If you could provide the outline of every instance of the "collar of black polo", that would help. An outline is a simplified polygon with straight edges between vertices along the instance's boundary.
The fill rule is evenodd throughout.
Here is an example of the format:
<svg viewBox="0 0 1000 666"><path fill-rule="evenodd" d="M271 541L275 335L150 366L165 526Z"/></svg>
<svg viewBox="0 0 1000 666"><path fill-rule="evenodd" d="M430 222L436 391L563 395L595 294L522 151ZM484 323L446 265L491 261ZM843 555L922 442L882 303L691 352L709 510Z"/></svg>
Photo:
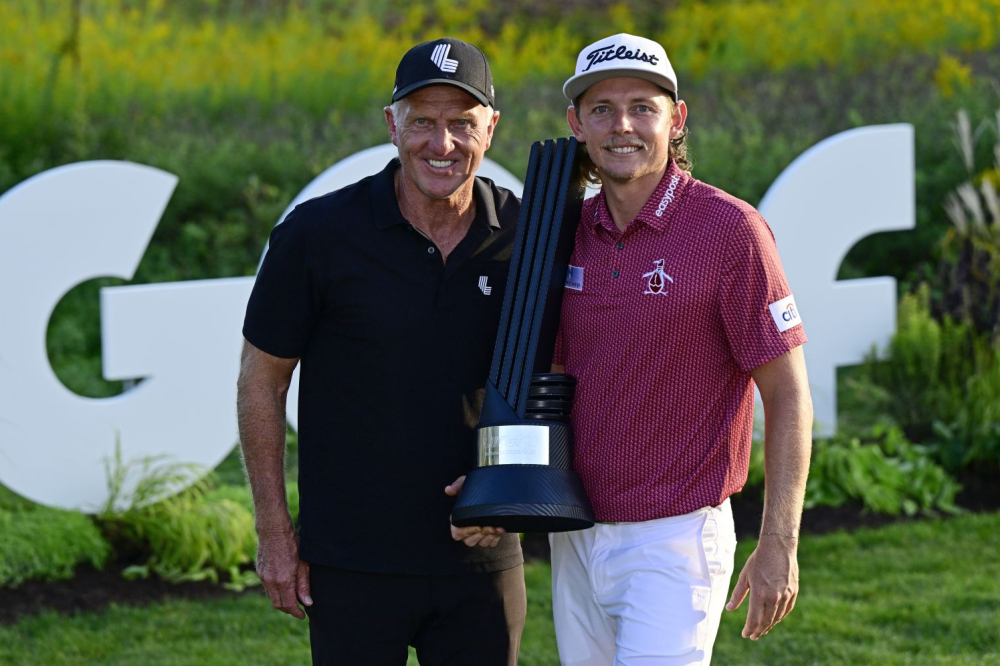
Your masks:
<svg viewBox="0 0 1000 666"><path fill-rule="evenodd" d="M399 158L393 158L382 171L374 176L370 193L374 222L377 229L384 230L397 225L409 224L400 211L395 191L394 176L395 172L400 166ZM497 217L491 188L487 180L478 177L474 179L473 193L476 204L476 215L473 225L486 225L494 229L500 229L500 224Z"/></svg>

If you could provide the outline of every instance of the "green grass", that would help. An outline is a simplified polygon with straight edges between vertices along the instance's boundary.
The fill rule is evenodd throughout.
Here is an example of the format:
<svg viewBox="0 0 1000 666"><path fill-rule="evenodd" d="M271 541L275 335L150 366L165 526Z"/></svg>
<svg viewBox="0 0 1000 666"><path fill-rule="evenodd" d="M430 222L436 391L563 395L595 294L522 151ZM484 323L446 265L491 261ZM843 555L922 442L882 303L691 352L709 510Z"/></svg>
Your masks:
<svg viewBox="0 0 1000 666"><path fill-rule="evenodd" d="M100 614L82 614L69 618L46 614L24 620L13 626L0 628L0 664L43 664L54 666L65 664L143 665L232 664L306 664L309 659L307 625L274 611L263 594L253 593L210 602L174 601L143 608L113 607Z"/></svg>
<svg viewBox="0 0 1000 666"><path fill-rule="evenodd" d="M746 609L724 615L715 650L715 664L1000 664L1000 556L1000 513L899 524L881 529L806 538L800 547L801 593L796 610L774 631L755 644L738 637ZM259 591L209 602L170 601L145 608L112 607L104 613L64 617L48 614L26 618L12 626L0 627L0 664L21 664L299 664L309 663L307 625L275 612ZM526 665L556 664L547 564L535 563L527 567L529 613L519 661ZM753 549L753 542L740 543L736 561L741 564Z"/></svg>
<svg viewBox="0 0 1000 666"><path fill-rule="evenodd" d="M773 632L755 644L738 638L745 615L745 606L736 615L725 614L716 646L716 663L877 664L1000 664L1000 556L1000 513L894 525L887 528L805 539L800 549L801 585L799 600L793 613ZM736 556L741 563L751 553L752 542L741 545Z"/></svg>

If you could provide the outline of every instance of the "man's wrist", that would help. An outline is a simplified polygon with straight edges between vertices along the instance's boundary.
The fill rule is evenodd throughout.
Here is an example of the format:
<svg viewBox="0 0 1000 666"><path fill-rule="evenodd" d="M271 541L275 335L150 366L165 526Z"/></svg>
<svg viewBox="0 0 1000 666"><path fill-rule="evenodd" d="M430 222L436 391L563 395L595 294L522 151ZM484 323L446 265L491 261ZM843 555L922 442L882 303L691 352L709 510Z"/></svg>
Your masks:
<svg viewBox="0 0 1000 666"><path fill-rule="evenodd" d="M290 536L295 536L297 532L291 520L291 516L286 513L285 519L268 520L255 522L255 529L258 535L258 538L262 540L272 538L286 538Z"/></svg>
<svg viewBox="0 0 1000 666"><path fill-rule="evenodd" d="M788 531L762 531L759 536L760 538L769 537L774 537L794 541L798 541L799 537L799 530L790 530Z"/></svg>

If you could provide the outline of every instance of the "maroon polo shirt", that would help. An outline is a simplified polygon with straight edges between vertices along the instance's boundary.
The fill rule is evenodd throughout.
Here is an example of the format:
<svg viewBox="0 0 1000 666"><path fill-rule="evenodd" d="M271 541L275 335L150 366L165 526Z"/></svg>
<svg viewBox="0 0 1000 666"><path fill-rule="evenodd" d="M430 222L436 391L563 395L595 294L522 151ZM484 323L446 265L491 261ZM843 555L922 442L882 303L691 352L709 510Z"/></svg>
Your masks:
<svg viewBox="0 0 1000 666"><path fill-rule="evenodd" d="M583 481L599 521L641 521L682 514L718 503L742 488L747 476L753 421L754 395L750 371L807 341L768 225L752 206L694 178L671 162L661 183L626 230L620 233L610 216L603 193L585 203L566 282L555 362L579 379L572 417L576 443L574 466Z"/></svg>

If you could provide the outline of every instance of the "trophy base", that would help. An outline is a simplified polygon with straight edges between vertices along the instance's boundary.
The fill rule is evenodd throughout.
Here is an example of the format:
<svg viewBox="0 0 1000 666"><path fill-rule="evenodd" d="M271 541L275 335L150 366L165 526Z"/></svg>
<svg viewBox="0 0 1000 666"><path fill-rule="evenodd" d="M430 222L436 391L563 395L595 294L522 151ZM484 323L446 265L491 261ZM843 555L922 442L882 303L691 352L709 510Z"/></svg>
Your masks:
<svg viewBox="0 0 1000 666"><path fill-rule="evenodd" d="M574 472L543 465L517 465L507 464L473 469L468 475L461 494L452 512L452 523L459 527L478 525L500 527L510 533L531 532L561 532L590 528L594 523L594 517L581 481Z"/></svg>

